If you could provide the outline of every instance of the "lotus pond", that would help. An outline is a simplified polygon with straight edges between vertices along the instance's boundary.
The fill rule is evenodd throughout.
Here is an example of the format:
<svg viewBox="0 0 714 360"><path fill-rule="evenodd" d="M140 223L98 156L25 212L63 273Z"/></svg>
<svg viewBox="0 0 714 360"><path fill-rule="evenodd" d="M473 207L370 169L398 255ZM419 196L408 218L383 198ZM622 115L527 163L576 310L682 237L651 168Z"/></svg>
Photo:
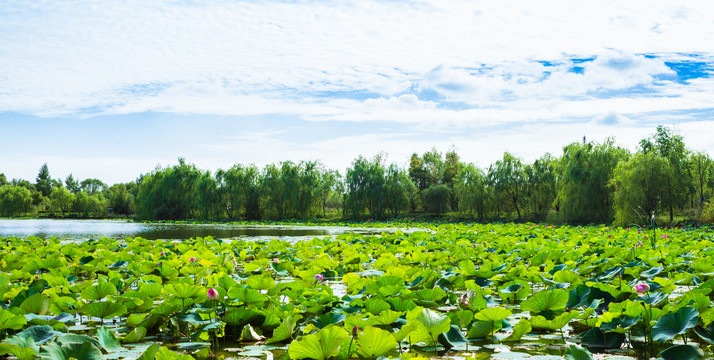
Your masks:
<svg viewBox="0 0 714 360"><path fill-rule="evenodd" d="M350 233L295 242L281 240L225 241L208 237L185 240L147 240L141 237L66 243L56 238L0 238L0 355L26 359L213 359L217 358L306 359L448 358L453 359L711 359L714 340L714 260L714 234L707 229L626 229L603 227L576 227L521 224L425 225L430 231L384 233L376 235Z"/></svg>

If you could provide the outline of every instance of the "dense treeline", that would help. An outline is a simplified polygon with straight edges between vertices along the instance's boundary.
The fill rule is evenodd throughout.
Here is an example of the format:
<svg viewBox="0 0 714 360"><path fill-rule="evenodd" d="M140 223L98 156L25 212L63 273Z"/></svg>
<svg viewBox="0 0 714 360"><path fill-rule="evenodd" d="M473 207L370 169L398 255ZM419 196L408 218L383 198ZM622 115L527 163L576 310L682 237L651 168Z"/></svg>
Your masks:
<svg viewBox="0 0 714 360"><path fill-rule="evenodd" d="M159 167L130 183L108 186L97 179L76 180L70 175L64 180L51 178L47 164L42 166L34 183L24 180L9 181L0 173L0 216L28 216L39 215L84 217L135 216L141 219L169 220L174 219L282 219L327 217L360 218L380 218L422 213L438 215L450 213L457 217L480 220L524 220L575 223L615 223L620 225L648 223L654 216L670 223L683 219L710 222L714 219L714 163L708 154L688 150L681 137L660 125L652 136L642 140L634 154L608 139L603 143L581 141L566 145L560 158L547 154L531 163L525 163L515 155L508 153L487 168L462 162L454 149L442 154L435 149L422 154L412 154L407 168L387 163L382 153L370 159L360 156L354 160L343 176L337 171L325 168L319 161L285 162L270 164L261 169L253 165L237 164L226 170L221 169L213 173L199 169L180 158L177 165L164 168Z"/></svg>

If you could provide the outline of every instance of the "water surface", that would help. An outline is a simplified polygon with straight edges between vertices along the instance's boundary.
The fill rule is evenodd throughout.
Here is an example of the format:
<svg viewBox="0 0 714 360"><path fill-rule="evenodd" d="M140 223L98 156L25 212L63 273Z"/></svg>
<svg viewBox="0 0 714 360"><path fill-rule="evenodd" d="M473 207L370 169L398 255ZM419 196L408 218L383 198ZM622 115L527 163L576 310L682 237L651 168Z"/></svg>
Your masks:
<svg viewBox="0 0 714 360"><path fill-rule="evenodd" d="M328 226L245 225L205 224L137 223L120 220L74 220L42 219L0 219L0 237L8 237L12 236L21 237L35 236L43 238L54 237L65 240L84 240L103 237L114 238L141 237L147 239L185 239L210 236L221 239L248 238L253 240L277 238L293 241L320 236L328 236L337 235L349 232L354 233L379 233L381 230L359 228Z"/></svg>

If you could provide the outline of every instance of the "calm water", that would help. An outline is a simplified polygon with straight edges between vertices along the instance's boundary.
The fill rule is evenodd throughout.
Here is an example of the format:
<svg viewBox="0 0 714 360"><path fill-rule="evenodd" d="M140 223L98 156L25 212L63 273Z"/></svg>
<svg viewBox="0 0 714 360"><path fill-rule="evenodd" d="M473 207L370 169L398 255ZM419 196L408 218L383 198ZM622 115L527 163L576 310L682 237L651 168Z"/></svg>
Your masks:
<svg viewBox="0 0 714 360"><path fill-rule="evenodd" d="M293 241L321 236L337 235L348 232L357 233L377 233L382 231L372 229L341 227L270 226L261 226L255 225L249 226L214 224L172 224L150 223L135 223L124 221L102 220L71 220L37 219L18 220L0 219L0 237L16 236L20 237L35 236L44 238L53 237L66 240L83 240L105 236L110 238L141 237L148 239L184 239L210 236L223 239L241 238L262 239L278 238Z"/></svg>

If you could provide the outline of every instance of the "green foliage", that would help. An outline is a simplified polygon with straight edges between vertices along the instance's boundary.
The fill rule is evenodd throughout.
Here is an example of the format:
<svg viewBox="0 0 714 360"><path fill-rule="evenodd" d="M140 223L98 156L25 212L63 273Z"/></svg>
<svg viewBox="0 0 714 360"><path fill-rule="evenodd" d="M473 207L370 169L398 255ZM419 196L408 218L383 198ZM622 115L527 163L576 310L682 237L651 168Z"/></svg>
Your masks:
<svg viewBox="0 0 714 360"><path fill-rule="evenodd" d="M564 153L560 160L562 174L558 196L555 201L555 208L562 220L569 223L609 223L613 217L612 198L612 190L608 185L618 163L628 158L628 151L615 146L613 139L608 139L602 145L591 142L586 144L572 143L563 149Z"/></svg>
<svg viewBox="0 0 714 360"><path fill-rule="evenodd" d="M452 194L450 188L442 184L440 185L435 185L431 186L424 191L423 200L423 204L426 211L434 213L438 216L442 213L451 211L451 198Z"/></svg>
<svg viewBox="0 0 714 360"><path fill-rule="evenodd" d="M307 358L317 360L324 360L336 356L339 352L342 345L345 340L349 339L349 334L343 328L335 326L331 326L318 331L317 333L305 336L300 341L294 342L289 346L288 353L291 359L302 359Z"/></svg>
<svg viewBox="0 0 714 360"><path fill-rule="evenodd" d="M0 186L0 216L6 216L10 217L15 216L22 216L28 214L32 209L32 192L26 188L21 186L9 185L8 184Z"/></svg>
<svg viewBox="0 0 714 360"><path fill-rule="evenodd" d="M616 167L611 184L615 189L614 193L615 223L619 225L624 226L632 224L647 224L652 214L656 214L661 206L668 206L668 197L667 189L672 180L673 174L668 160L651 153L639 153L625 161L620 162Z"/></svg>

